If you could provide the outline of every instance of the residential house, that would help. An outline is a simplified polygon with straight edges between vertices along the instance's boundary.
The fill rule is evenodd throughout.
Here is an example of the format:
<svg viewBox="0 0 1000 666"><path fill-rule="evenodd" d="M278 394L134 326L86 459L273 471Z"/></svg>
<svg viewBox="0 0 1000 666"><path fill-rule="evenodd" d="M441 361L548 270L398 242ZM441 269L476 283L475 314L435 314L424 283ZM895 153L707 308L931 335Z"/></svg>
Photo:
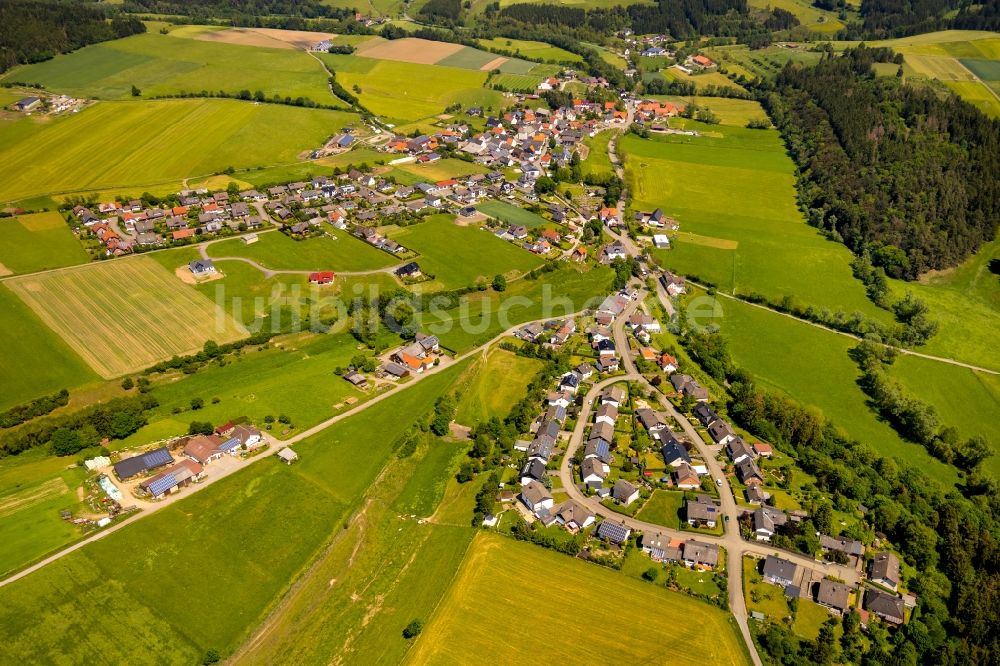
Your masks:
<svg viewBox="0 0 1000 666"><path fill-rule="evenodd" d="M870 567L869 578L872 582L890 589L895 592L898 588L900 581L900 562L895 554L888 552L883 552L875 555Z"/></svg>
<svg viewBox="0 0 1000 666"><path fill-rule="evenodd" d="M562 376L558 387L560 391L564 391L570 393L575 394L579 386L580 381L578 376L574 372L569 372Z"/></svg>
<svg viewBox="0 0 1000 666"><path fill-rule="evenodd" d="M610 464L613 458L610 452L610 442L606 439L598 437L591 437L586 443L584 451L584 459L591 458L596 458L603 463Z"/></svg>
<svg viewBox="0 0 1000 666"><path fill-rule="evenodd" d="M787 517L782 511L769 507L760 507L752 513L752 526L756 540L761 541L769 542L776 532L777 528L787 523Z"/></svg>
<svg viewBox="0 0 1000 666"><path fill-rule="evenodd" d="M750 504L759 505L764 504L770 496L769 493L765 492L759 484L752 484L746 488L745 493L747 500Z"/></svg>
<svg viewBox="0 0 1000 666"><path fill-rule="evenodd" d="M708 495L700 495L694 500L688 500L686 504L686 515L687 523L694 527L704 526L710 528L715 528L720 513L719 509Z"/></svg>
<svg viewBox="0 0 1000 666"><path fill-rule="evenodd" d="M409 262L395 271L395 273L398 277L406 279L414 279L420 277L422 273L417 263L415 262Z"/></svg>
<svg viewBox="0 0 1000 666"><path fill-rule="evenodd" d="M783 588L793 584L797 577L798 571L798 566L794 563L788 560L778 557L769 555L765 559L762 571L763 578L766 582L777 585Z"/></svg>
<svg viewBox="0 0 1000 666"><path fill-rule="evenodd" d="M555 522L567 528L569 531L574 533L587 528L595 522L596 518L594 514L577 501L570 499L565 502L556 509L552 514Z"/></svg>
<svg viewBox="0 0 1000 666"><path fill-rule="evenodd" d="M823 552L839 552L849 557L854 557L859 558L864 555L865 550L864 546L858 541L839 537L835 538L827 535L820 535L820 544Z"/></svg>
<svg viewBox="0 0 1000 666"><path fill-rule="evenodd" d="M600 405L595 413L595 423L605 423L613 428L617 420L618 415L618 411L614 406L602 404Z"/></svg>
<svg viewBox="0 0 1000 666"><path fill-rule="evenodd" d="M619 386L610 386L601 393L599 398L602 405L611 405L619 409L625 400L626 394L624 389Z"/></svg>
<svg viewBox="0 0 1000 666"><path fill-rule="evenodd" d="M673 356L667 353L663 353L659 359L659 365L662 371L668 373L672 373L676 371L678 367L678 360ZM704 404L703 402L698 404Z"/></svg>
<svg viewBox="0 0 1000 666"><path fill-rule="evenodd" d="M752 484L763 484L764 478L762 473L756 464L752 459L746 458L736 464L736 472L741 482L748 486Z"/></svg>
<svg viewBox="0 0 1000 666"><path fill-rule="evenodd" d="M739 463L746 459L753 460L754 456L752 449L743 439L737 436L733 436L726 443L727 454L734 463ZM720 419L714 423L709 428L710 433L717 424L725 422Z"/></svg>
<svg viewBox="0 0 1000 666"><path fill-rule="evenodd" d="M702 426L707 427L712 424L715 420L719 418L717 414L705 403L699 403L694 408L692 412Z"/></svg>
<svg viewBox="0 0 1000 666"><path fill-rule="evenodd" d="M849 607L849 599L851 588L845 584L827 579L823 579L818 585L816 596L816 601L821 605L825 606L838 614L843 614Z"/></svg>
<svg viewBox="0 0 1000 666"><path fill-rule="evenodd" d="M692 539L684 543L683 548L683 561L686 567L704 570L713 569L717 566L719 557L719 548L716 544L711 544L698 541Z"/></svg>
<svg viewBox="0 0 1000 666"><path fill-rule="evenodd" d="M198 259L189 263L189 271L196 276L207 275L216 273L216 269L211 259Z"/></svg>
<svg viewBox="0 0 1000 666"><path fill-rule="evenodd" d="M640 408L636 413L637 418L653 439L659 439L661 433L667 429L667 425L660 414L648 408Z"/></svg>
<svg viewBox="0 0 1000 666"><path fill-rule="evenodd" d="M542 460L536 459L531 459L526 462L520 473L520 482L522 486L527 484L532 481L543 483L546 477L546 465Z"/></svg>
<svg viewBox="0 0 1000 666"><path fill-rule="evenodd" d="M222 457L225 452L219 447L223 442L221 437L214 435L195 435L189 439L183 450L184 455L201 464L206 465L213 461Z"/></svg>
<svg viewBox="0 0 1000 666"><path fill-rule="evenodd" d="M770 444L762 442L755 442L752 447L754 452L757 456L770 459L773 455L773 449Z"/></svg>
<svg viewBox="0 0 1000 666"><path fill-rule="evenodd" d="M660 277L660 281L664 288L670 296L675 296L686 293L686 282L684 278L673 274L665 270Z"/></svg>
<svg viewBox="0 0 1000 666"><path fill-rule="evenodd" d="M738 439L736 434L728 422L721 419L717 419L709 425L707 429L710 436L715 444L728 445L732 440Z"/></svg>
<svg viewBox="0 0 1000 666"><path fill-rule="evenodd" d="M583 483L592 487L601 487L610 472L609 466L596 457L590 457L583 460L581 464L581 475Z"/></svg>
<svg viewBox="0 0 1000 666"><path fill-rule="evenodd" d="M569 392L563 391L558 391L548 394L547 401L549 406L561 406L565 408L573 403L573 396Z"/></svg>
<svg viewBox="0 0 1000 666"><path fill-rule="evenodd" d="M675 390L685 395L689 395L699 401L707 401L709 397L708 390L703 387L689 375L676 373L670 376L670 380Z"/></svg>
<svg viewBox="0 0 1000 666"><path fill-rule="evenodd" d="M554 503L554 499L546 488L540 483L536 481L529 481L529 483L522 486L521 495L521 500L529 510L537 516L542 515L547 515L552 508Z"/></svg>
<svg viewBox="0 0 1000 666"><path fill-rule="evenodd" d="M530 444L527 452L529 459L537 459L547 463L552 454L556 440L554 436L544 434L535 437Z"/></svg>
<svg viewBox="0 0 1000 666"><path fill-rule="evenodd" d="M683 462L675 467L673 474L674 486L682 490L691 490L699 488L701 485L699 476L689 463Z"/></svg>
<svg viewBox="0 0 1000 666"><path fill-rule="evenodd" d="M631 529L622 524L615 523L610 520L604 520L598 527L595 534L599 538L619 546L625 543L628 539L631 533Z"/></svg>
<svg viewBox="0 0 1000 666"><path fill-rule="evenodd" d="M904 604L901 598L875 589L867 589L864 593L864 609L876 615L885 621L897 625L903 624L905 616Z"/></svg>
<svg viewBox="0 0 1000 666"><path fill-rule="evenodd" d="M660 451L665 463L669 467L675 468L684 463L691 463L691 458L685 446L675 437L672 436L666 440Z"/></svg>
<svg viewBox="0 0 1000 666"><path fill-rule="evenodd" d="M628 506L639 498L639 489L627 481L620 479L615 484L612 491L612 496L614 500L623 505Z"/></svg>

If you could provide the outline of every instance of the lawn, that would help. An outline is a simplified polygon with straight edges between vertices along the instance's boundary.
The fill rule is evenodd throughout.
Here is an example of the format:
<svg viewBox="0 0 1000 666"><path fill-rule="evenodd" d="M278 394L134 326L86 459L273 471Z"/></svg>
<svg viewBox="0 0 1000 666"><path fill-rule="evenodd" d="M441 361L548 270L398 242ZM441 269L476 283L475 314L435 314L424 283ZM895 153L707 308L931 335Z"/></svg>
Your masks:
<svg viewBox="0 0 1000 666"><path fill-rule="evenodd" d="M200 350L206 341L227 342L243 337L247 332L214 303L148 257L135 257L47 273L9 279L6 284L53 330L101 376L111 378L147 367L159 361Z"/></svg>
<svg viewBox="0 0 1000 666"><path fill-rule="evenodd" d="M558 63L569 62L582 63L582 57L576 54L544 42L499 37L479 40L480 45L486 48L491 48L515 53L530 58L535 58Z"/></svg>
<svg viewBox="0 0 1000 666"><path fill-rule="evenodd" d="M345 518L390 459L393 441L448 388L460 372L460 367L435 376L355 417L341 422L295 447L302 460L291 468L270 457L0 590L0 633L8 657L28 663L85 660L96 652L111 661L141 664L189 664L201 660L208 649L217 648L225 656L242 641L306 568L342 530ZM446 559L451 553L453 570L463 552L445 532L421 561L433 571L447 566ZM439 578L414 566L413 576L399 587L419 598L418 586L422 580L431 589L421 609L427 613L434 604L433 590L442 584ZM211 568L211 573L177 595L178 584L195 561ZM395 551L404 562L412 556L409 548ZM112 634L102 629L110 621L118 630ZM386 576L381 582L393 586L398 577ZM365 626L361 617L351 622L351 627ZM68 620L80 631L65 632ZM393 534L387 529L379 532L387 539ZM347 465L351 474L336 473ZM344 594L361 591L352 585Z"/></svg>
<svg viewBox="0 0 1000 666"><path fill-rule="evenodd" d="M0 328L0 348L4 349L0 357L0 410L67 388L72 389L83 384L98 381L98 376L82 359L23 302L9 289L7 284L0 284L0 311L3 324Z"/></svg>
<svg viewBox="0 0 1000 666"><path fill-rule="evenodd" d="M358 116L341 112L226 100L191 99L131 102L101 102L74 115L41 123L25 118L11 125L0 126L0 156L7 175L0 183L0 201L16 200L32 196L83 191L144 187L165 181L176 182L221 171L231 166L236 168L297 161L302 153L320 146L337 128L354 122Z"/></svg>
<svg viewBox="0 0 1000 666"><path fill-rule="evenodd" d="M632 189L635 209L650 210L659 207L679 221L682 231L695 233L704 240L695 244L679 238L671 250L658 250L653 253L669 268L717 285L722 290L760 293L778 301L789 295L799 302L849 312L858 310L875 317L887 317L867 299L862 285L850 273L851 252L841 244L826 240L806 223L796 205L794 167L776 130L751 130L740 127L711 126L691 122L690 126L711 135L664 137L645 140L629 134L619 141L619 151L625 155L626 177Z"/></svg>
<svg viewBox="0 0 1000 666"><path fill-rule="evenodd" d="M528 385L543 366L541 361L520 356L494 346L486 356L478 359L471 365L463 378L463 389L455 419L459 423L471 426L494 417L504 418L509 412L512 406L523 397Z"/></svg>
<svg viewBox="0 0 1000 666"><path fill-rule="evenodd" d="M589 149L587 158L580 163L582 173L585 178L590 175L614 175L614 170L608 152L609 141L616 132L615 130L606 130L592 137L586 137L583 142Z"/></svg>
<svg viewBox="0 0 1000 666"><path fill-rule="evenodd" d="M680 491L669 491L656 489L635 517L639 519L673 529L678 529L684 513L684 493Z"/></svg>
<svg viewBox="0 0 1000 666"><path fill-rule="evenodd" d="M326 236L295 240L280 232L272 232L258 235L259 241L248 246L239 239L231 239L209 245L208 252L211 257L243 257L251 259L270 269L277 270L332 270L336 272L349 272L372 271L401 263L397 258L355 237L345 230L335 230L328 226L327 231L337 238ZM226 269L227 263L222 261L219 268Z"/></svg>
<svg viewBox="0 0 1000 666"><path fill-rule="evenodd" d="M708 97L695 96L689 97L654 96L654 99L660 99L682 104L694 103L700 107L707 107L719 117L721 124L737 127L745 127L748 122L753 119L766 119L767 115L758 102L751 100L746 100L734 98Z"/></svg>
<svg viewBox="0 0 1000 666"><path fill-rule="evenodd" d="M25 273L84 263L90 258L59 213L55 212L46 212L10 218L0 218L0 275L12 273Z"/></svg>
<svg viewBox="0 0 1000 666"><path fill-rule="evenodd" d="M520 225L530 229L547 224L547 220L532 212L518 206L500 200L490 200L476 205L477 210L504 223Z"/></svg>
<svg viewBox="0 0 1000 666"><path fill-rule="evenodd" d="M605 664L609 652L625 663L647 661L652 654L662 654L664 645L685 643L684 649L671 651L671 664L747 664L744 645L728 613L707 604L537 546L482 532L475 537L455 581L408 654L406 664L458 664L470 655L490 655L489 661L514 664L528 654L535 660L595 664ZM587 632L586 641L573 631L498 631L496 618L518 618L530 614L536 627L564 625L568 612L586 607L588 623L597 629ZM544 578L531 595L517 594L527 572L545 571ZM709 641L688 641L692 626L713 638ZM623 612L613 598L628 599L628 612Z"/></svg>
<svg viewBox="0 0 1000 666"><path fill-rule="evenodd" d="M760 560L744 557L743 564L743 578L748 610L760 612L767 616L768 621L778 623L792 614L789 604L781 587L763 581L759 572ZM810 600L804 598L799 600L792 628L793 633L806 640L815 640L823 623L832 617L826 608ZM839 636L841 632L839 625L835 635Z"/></svg>
<svg viewBox="0 0 1000 666"><path fill-rule="evenodd" d="M884 455L897 458L921 466L928 475L945 483L954 482L957 475L955 469L933 458L919 445L903 441L890 426L869 409L866 396L856 384L859 374L857 367L848 355L848 350L857 344L854 340L760 308L736 301L725 299L717 302L724 313L718 322L736 364L749 370L761 385L788 395L803 405L815 406L842 430Z"/></svg>
<svg viewBox="0 0 1000 666"><path fill-rule="evenodd" d="M261 90L268 97L275 95L292 98L303 97L319 103L338 105L344 103L331 95L327 85L327 75L319 63L305 52L291 49L239 45L190 39L172 34L148 33L89 46L36 64L16 68L2 78L29 83L38 83L51 90L82 97L105 99L123 99L131 97L132 86L138 87L146 97L192 92L224 90L231 93Z"/></svg>
<svg viewBox="0 0 1000 666"><path fill-rule="evenodd" d="M539 257L511 243L501 240L489 231L477 226L461 226L455 223L452 215L432 215L421 223L402 228L391 234L393 240L419 253L418 263L425 274L434 276L435 282L447 290L469 286L481 281L491 281L495 275L502 274L511 279L540 266L544 262Z"/></svg>
<svg viewBox="0 0 1000 666"><path fill-rule="evenodd" d="M453 158L445 158L427 164L407 163L394 166L391 173L399 183L410 185L421 182L437 182L443 180L482 173L488 173L489 169L480 165Z"/></svg>
<svg viewBox="0 0 1000 666"><path fill-rule="evenodd" d="M343 55L323 54L322 58L336 74L339 83L349 89L357 86L361 87L360 102L375 114L397 123L411 122L442 114L447 106L458 103L466 107L477 106L499 110L504 99L501 93L483 88L488 72Z"/></svg>

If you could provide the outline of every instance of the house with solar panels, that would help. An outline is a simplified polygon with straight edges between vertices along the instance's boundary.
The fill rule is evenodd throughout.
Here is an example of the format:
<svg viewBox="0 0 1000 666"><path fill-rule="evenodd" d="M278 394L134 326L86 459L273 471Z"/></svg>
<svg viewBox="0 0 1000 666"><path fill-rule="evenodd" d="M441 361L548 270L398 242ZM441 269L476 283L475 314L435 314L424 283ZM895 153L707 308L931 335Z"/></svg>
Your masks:
<svg viewBox="0 0 1000 666"><path fill-rule="evenodd" d="M143 481L138 485L154 499L159 499L178 490L203 477L203 465L189 459L182 459L176 464L157 475Z"/></svg>
<svg viewBox="0 0 1000 666"><path fill-rule="evenodd" d="M223 453L227 453L231 455L238 455L243 451L253 450L263 443L263 437L259 429L254 427L240 424L234 427L229 431L225 440L218 446L218 450Z"/></svg>
<svg viewBox="0 0 1000 666"><path fill-rule="evenodd" d="M145 474L169 464L174 461L166 447L161 447L121 461L114 465L114 472L118 479L124 481Z"/></svg>

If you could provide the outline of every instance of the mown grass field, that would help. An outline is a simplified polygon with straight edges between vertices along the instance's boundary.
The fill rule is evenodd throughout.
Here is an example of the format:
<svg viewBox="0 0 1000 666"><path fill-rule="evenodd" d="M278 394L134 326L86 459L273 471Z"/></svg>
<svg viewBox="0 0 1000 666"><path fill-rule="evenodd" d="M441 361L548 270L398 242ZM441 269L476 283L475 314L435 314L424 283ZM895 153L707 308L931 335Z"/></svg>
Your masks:
<svg viewBox="0 0 1000 666"><path fill-rule="evenodd" d="M663 651L664 642L676 645L684 641L684 649L671 650L670 661L677 664L741 664L749 662L738 633L726 612L707 604L537 546L481 532L475 538L453 585L407 656L407 664L440 664L460 662L469 655L489 653L491 661L517 662L527 653L537 660L593 664L606 663L607 655L613 652L624 662L642 662ZM587 622L594 630L586 632L585 640L575 631L502 631L497 628L498 618L532 617L535 627L560 626L578 608L586 608ZM542 582L530 595L511 592L523 586L525 572L544 571ZM687 641L692 626L713 639L704 641ZM615 599L627 599L628 612L622 612Z"/></svg>
<svg viewBox="0 0 1000 666"><path fill-rule="evenodd" d="M501 93L483 88L488 73L482 71L343 55L321 54L322 58L336 74L339 83L349 89L356 85L362 89L359 98L364 106L376 114L397 123L410 122L442 114L445 108L457 102L466 107L477 106L499 110L504 99Z"/></svg>
<svg viewBox="0 0 1000 666"><path fill-rule="evenodd" d="M537 58L554 62L582 62L581 56L544 42L499 37L491 39L478 41L481 45L487 48L493 48L513 52L531 58Z"/></svg>
<svg viewBox="0 0 1000 666"><path fill-rule="evenodd" d="M475 206L480 212L506 223L520 225L530 229L549 223L545 219L534 213L518 206L500 200L489 200Z"/></svg>
<svg viewBox="0 0 1000 666"><path fill-rule="evenodd" d="M420 164L414 162L395 165L390 172L397 182L406 185L410 185L421 182L433 182L480 173L486 173L490 170L480 165L453 158L445 158L430 163Z"/></svg>
<svg viewBox="0 0 1000 666"><path fill-rule="evenodd" d="M290 468L274 458L262 461L0 590L0 632L8 657L30 663L86 660L99 653L109 660L141 664L189 664L200 660L211 647L227 655L236 647L335 534L342 533L344 518L390 459L394 440L419 416L427 412L460 372L460 367L423 380L420 384L295 446L302 460ZM212 563L212 573L177 595L178 584L185 579L187 566ZM432 569L442 565L454 542L446 539L424 560ZM431 581L431 587L439 584L429 571L413 579ZM66 633L67 617L77 624L79 633ZM330 473L350 465L352 474ZM117 632L103 631L108 621L115 625ZM429 611L435 601L431 597L424 608ZM399 551L399 557L407 559L411 553Z"/></svg>
<svg viewBox="0 0 1000 666"><path fill-rule="evenodd" d="M794 167L776 130L755 130L723 125L708 126L692 122L687 125L710 135L660 137L646 141L631 134L620 139L619 152L625 156L626 176L634 196L633 209L650 210L661 206L666 214L679 220L682 231L694 233L706 240L695 244L678 239L671 249L653 252L667 267L712 282L725 291L757 292L778 300L788 295L803 303L851 312L857 310L878 318L887 316L867 299L862 285L851 276L849 249L827 240L806 223L796 205ZM711 242L711 238L731 243Z"/></svg>
<svg viewBox="0 0 1000 666"><path fill-rule="evenodd" d="M528 385L543 366L542 362L535 359L522 357L508 351L494 347L484 356L475 360L462 378L463 388L455 418L456 422L470 426L486 421L495 416L502 418L506 416L523 395Z"/></svg>
<svg viewBox="0 0 1000 666"><path fill-rule="evenodd" d="M232 166L238 168L297 162L304 152L316 148L341 127L357 121L356 114L227 100L191 100L101 102L74 115L39 124L27 118L9 125L0 125L0 159L5 165L5 176L0 183L0 201L16 200L38 195L125 188L137 189L168 181L173 186L182 179L210 175Z"/></svg>
<svg viewBox="0 0 1000 666"><path fill-rule="evenodd" d="M4 350L0 357L0 409L4 409L65 388L71 389L84 384L97 381L98 376L70 346L52 330L5 284L0 284L0 348Z"/></svg>
<svg viewBox="0 0 1000 666"><path fill-rule="evenodd" d="M691 97L653 96L653 98L671 102L681 105L693 103L700 107L707 107L719 117L721 124L736 127L745 127L748 121L755 119L763 119L768 117L757 101L732 98L710 97L697 96ZM683 121L673 121L679 123Z"/></svg>
<svg viewBox="0 0 1000 666"><path fill-rule="evenodd" d="M752 0L748 3L751 7L770 10L776 8L780 8L790 12L796 16L800 22L814 32L832 34L842 29L844 25L838 18L836 12L820 9L804 0Z"/></svg>
<svg viewBox="0 0 1000 666"><path fill-rule="evenodd" d="M715 71L705 72L693 74L687 74L675 68L671 67L660 71L660 75L669 81L673 80L695 84L698 90L704 89L706 86L713 85L719 87L726 87L742 91L742 87L732 81L722 73Z"/></svg>
<svg viewBox="0 0 1000 666"><path fill-rule="evenodd" d="M597 134L593 137L586 137L583 142L589 149L587 158L580 163L581 171L585 178L589 175L614 175L614 170L608 152L608 144L611 138L615 134L615 130L606 130Z"/></svg>
<svg viewBox="0 0 1000 666"><path fill-rule="evenodd" d="M15 273L24 273L86 263L90 258L59 213L55 211L0 219L0 275Z"/></svg>
<svg viewBox="0 0 1000 666"><path fill-rule="evenodd" d="M6 283L54 331L102 377L111 378L144 368L174 355L197 352L206 341L227 342L244 336L246 331L213 303L148 257L138 257L12 279Z"/></svg>
<svg viewBox="0 0 1000 666"><path fill-rule="evenodd" d="M495 275L500 274L513 278L540 266L543 262L541 258L515 245L499 239L490 232L479 227L456 225L452 215L434 215L421 223L402 228L391 234L392 239L404 246L419 253L418 262L425 273L435 276L435 281L444 288L451 289L469 286L481 281L491 281Z"/></svg>
<svg viewBox="0 0 1000 666"><path fill-rule="evenodd" d="M355 272L375 270L398 264L400 260L351 235L348 231L324 227L334 238L326 236L295 240L280 232L259 234L257 243L246 245L239 238L231 239L209 245L208 252L210 257L244 257L255 261L268 268L276 270L307 270L311 271L326 270ZM220 266L224 271L228 263L223 261Z"/></svg>
<svg viewBox="0 0 1000 666"><path fill-rule="evenodd" d="M82 469L68 469L71 463L66 459L53 457L43 450L36 450L0 460L0 576L16 570L79 537L78 528L60 517L59 511L76 509L79 503L75 490L86 474Z"/></svg>
<svg viewBox="0 0 1000 666"><path fill-rule="evenodd" d="M930 456L923 447L902 440L889 424L880 419L867 405L867 398L857 384L859 371L847 352L858 343L854 340L769 311L730 299L716 299L723 314L717 321L737 365L748 369L762 386L785 394L802 404L814 406L850 436L870 446L882 454L919 464L929 475L945 483L954 482L957 477L955 469ZM926 372L934 372L937 362L927 362L935 364L924 367Z"/></svg>
<svg viewBox="0 0 1000 666"><path fill-rule="evenodd" d="M48 89L78 96L103 99L123 99L131 96L132 85L138 87L146 97L176 94L181 92L224 91L237 94L240 90L262 91L269 97L276 94L282 97L304 97L323 104L347 105L332 96L326 82L327 76L320 64L306 53L297 50L210 42L183 37L183 33L171 34L148 33L86 47L70 54L57 56L51 60L14 69L2 78L21 82L42 84Z"/></svg>
<svg viewBox="0 0 1000 666"><path fill-rule="evenodd" d="M638 519L673 529L678 529L685 504L684 499L684 493L680 491L655 490L636 515Z"/></svg>

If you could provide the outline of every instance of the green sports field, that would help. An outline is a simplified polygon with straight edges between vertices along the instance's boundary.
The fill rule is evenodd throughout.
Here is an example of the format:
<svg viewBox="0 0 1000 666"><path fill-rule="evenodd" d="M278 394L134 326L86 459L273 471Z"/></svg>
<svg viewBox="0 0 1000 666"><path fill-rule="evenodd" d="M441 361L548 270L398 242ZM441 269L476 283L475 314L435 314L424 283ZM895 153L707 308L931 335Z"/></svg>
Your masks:
<svg viewBox="0 0 1000 666"><path fill-rule="evenodd" d="M268 268L276 270L305 270L309 271L332 270L336 272L370 271L402 263L399 259L353 236L347 230L337 230L324 225L324 229L334 237L326 236L310 238L297 241L280 232L271 232L258 235L259 241L248 246L239 239L232 239L208 245L208 253L212 258L231 257L244 257L254 260Z"/></svg>
<svg viewBox="0 0 1000 666"><path fill-rule="evenodd" d="M0 356L0 409L6 409L14 405L67 388L71 389L98 380L96 373L54 332L4 284L0 284L0 347L5 351Z"/></svg>
<svg viewBox="0 0 1000 666"><path fill-rule="evenodd" d="M327 76L320 63L303 51L203 41L169 34L148 33L86 47L75 52L32 65L15 68L3 77L9 80L42 84L48 89L77 96L104 99L123 99L131 96L132 85L139 88L145 97L191 92L223 90L232 93L261 90L269 97L276 95L293 98L302 97L324 104L344 104L330 93L326 80Z"/></svg>
<svg viewBox="0 0 1000 666"><path fill-rule="evenodd" d="M363 91L358 95L362 104L376 114L397 123L404 123L432 117L442 113L446 107L459 102L465 107L478 106L499 109L503 100L501 93L483 88L488 73L483 71L341 55L323 54L322 58L336 74L339 83L349 89L356 85Z"/></svg>
<svg viewBox="0 0 1000 666"><path fill-rule="evenodd" d="M451 215L433 215L422 223L405 227L391 234L392 239L404 246L419 253L417 260L424 272L435 277L435 281L448 290L472 285L479 281L489 281L498 273L512 278L536 268L543 263L542 259L515 245L499 239L489 231L475 226L456 225Z"/></svg>
<svg viewBox="0 0 1000 666"><path fill-rule="evenodd" d="M476 209L487 215L509 224L515 224L530 228L538 227L548 223L545 219L532 212L515 205L500 200L492 200L477 204Z"/></svg>
<svg viewBox="0 0 1000 666"><path fill-rule="evenodd" d="M734 622L726 612L709 604L537 546L481 532L476 537L454 582L407 657L406 664L452 664L471 654L489 654L492 661L513 662L528 654L540 661L570 661L575 664L603 664L612 651L623 663L641 663L666 649L664 645L684 645L683 649L671 649L669 662L677 664L743 664L749 661ZM504 631L497 628L498 619L532 617L536 627L559 627L578 608L586 608L587 623L594 628L583 637L576 631ZM541 582L530 595L515 592L523 587L526 572L543 572ZM706 641L690 640L692 631L713 637ZM626 599L628 611L623 613L613 598Z"/></svg>
<svg viewBox="0 0 1000 666"><path fill-rule="evenodd" d="M0 275L12 273L24 273L84 263L90 258L59 213L54 211L10 218L0 218Z"/></svg>
<svg viewBox="0 0 1000 666"><path fill-rule="evenodd" d="M796 205L794 167L776 130L751 130L740 127L687 124L708 135L666 137L644 140L629 134L621 139L618 150L625 156L626 176L633 192L633 209L648 210L659 207L680 222L682 232L691 232L701 237L701 242L693 243L678 239L671 250L658 250L654 253L668 267L711 282L726 291L757 292L778 300L788 295L802 303L852 312L856 309L875 317L887 317L868 300L860 283L851 275L849 250L825 239L806 223Z"/></svg>
<svg viewBox="0 0 1000 666"><path fill-rule="evenodd" d="M39 124L25 118L11 125L0 125L0 157L8 174L0 183L0 201L16 200L36 195L144 186L207 175L229 168L296 162L303 152L316 148L341 127L357 120L356 115L339 112L225 100L167 100L131 102L102 102L69 117Z"/></svg>

